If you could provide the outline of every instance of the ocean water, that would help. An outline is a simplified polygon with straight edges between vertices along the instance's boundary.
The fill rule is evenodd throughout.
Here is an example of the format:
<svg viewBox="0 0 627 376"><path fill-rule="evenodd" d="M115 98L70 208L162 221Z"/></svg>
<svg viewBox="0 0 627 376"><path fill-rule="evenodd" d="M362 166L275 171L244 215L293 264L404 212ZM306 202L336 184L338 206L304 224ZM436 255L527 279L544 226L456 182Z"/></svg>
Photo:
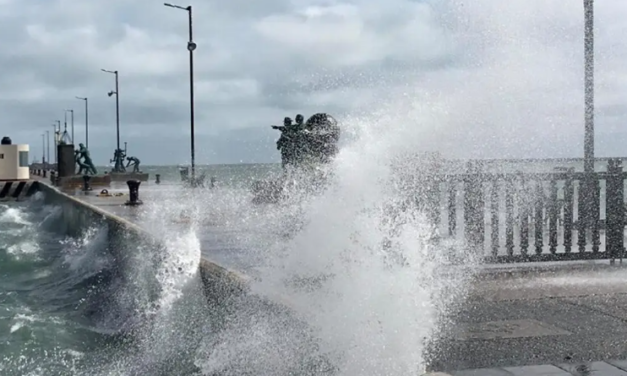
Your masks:
<svg viewBox="0 0 627 376"><path fill-rule="evenodd" d="M248 189L254 181L278 176L282 171L280 163L254 164L245 164L207 165L200 165L196 167L197 175L205 174L208 178L215 177L217 182L223 186L234 188ZM553 172L556 167L567 168L573 168L577 171L583 171L583 158L573 158L563 159L557 158L533 161L529 160L487 160L482 167L485 172L504 172L508 173L523 172ZM141 171L150 175L150 181L154 183L156 174L160 175L161 184L169 185L182 183L178 166L163 166L141 165ZM441 172L446 173L464 173L466 168L466 160L451 160L444 163ZM595 163L595 171L607 171L607 161L600 160ZM627 157L617 156L625 164ZM99 170L107 171L107 167L98 167Z"/></svg>
<svg viewBox="0 0 627 376"><path fill-rule="evenodd" d="M208 182L209 177L214 177L221 185L236 188L246 188L250 186L254 180L275 176L281 172L281 164L228 164L226 165L196 165L196 172L197 176L206 174ZM156 174L160 175L161 184L168 185L177 184L181 184L181 178L178 166L162 166L140 165L140 171L150 174L150 179L153 183L156 178ZM98 169L102 171L107 171L108 167L99 167Z"/></svg>
<svg viewBox="0 0 627 376"><path fill-rule="evenodd" d="M86 353L99 346L104 337L94 328L89 316L95 300L108 283L111 274L108 268L108 257L99 246L97 229L80 239L73 239L62 236L54 221L56 208L30 203L15 203L0 206L0 374L7 375L64 374L72 372L75 363Z"/></svg>

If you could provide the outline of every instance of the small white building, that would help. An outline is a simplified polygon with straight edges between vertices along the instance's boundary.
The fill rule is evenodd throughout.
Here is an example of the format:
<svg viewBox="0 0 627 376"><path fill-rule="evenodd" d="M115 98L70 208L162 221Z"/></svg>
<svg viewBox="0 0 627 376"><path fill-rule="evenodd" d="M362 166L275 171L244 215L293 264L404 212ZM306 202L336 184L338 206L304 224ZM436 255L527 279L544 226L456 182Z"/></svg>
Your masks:
<svg viewBox="0 0 627 376"><path fill-rule="evenodd" d="M10 144L10 139L5 137L0 145L0 181L9 181L26 180L30 179L29 162L29 145L25 144L20 145Z"/></svg>

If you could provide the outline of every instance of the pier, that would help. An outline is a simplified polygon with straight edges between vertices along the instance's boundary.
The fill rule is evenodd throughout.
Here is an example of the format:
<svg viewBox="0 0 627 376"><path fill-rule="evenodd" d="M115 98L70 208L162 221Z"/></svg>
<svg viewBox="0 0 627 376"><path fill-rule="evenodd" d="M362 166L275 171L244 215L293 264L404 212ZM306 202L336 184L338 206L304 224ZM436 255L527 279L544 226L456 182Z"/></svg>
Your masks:
<svg viewBox="0 0 627 376"><path fill-rule="evenodd" d="M624 253L624 184L627 176L618 160L607 160L607 170L591 174L567 170L539 173L508 173L479 170L475 163L466 172L424 176L415 188L416 196L439 231L439 240L454 239L458 244L450 250L451 258L430 276L449 288L466 290L466 298L448 309L424 355L430 371L446 375L579 375L573 371L582 366L592 369L614 367L618 376L627 354L623 339L627 329L627 317L622 313L627 305L627 288L622 282L627 276L622 264ZM58 176L36 172L34 178L48 203L63 206L63 217L69 228L77 228L100 221L109 228L112 252L120 252L118 259L129 257L116 247L116 239L131 239L130 244L150 244L158 253L161 234L146 221L146 207L156 205L160 202L194 200L194 191L179 187L173 193L163 186L131 179L125 183L112 181L104 187L94 183L91 178L75 177L81 184L59 184ZM171 231L183 233L194 223L201 250L199 272L207 299L216 307L225 307L225 301L247 294L251 285L260 275L264 262L255 251L232 242L232 229L207 222L182 209L162 214ZM262 297L263 303L283 307L283 313L293 310L293 303L286 297L269 293ZM469 250L481 256L479 265L467 267L456 262L456 255ZM595 188L588 202L582 193L586 182Z"/></svg>
<svg viewBox="0 0 627 376"><path fill-rule="evenodd" d="M433 340L427 355L431 370L462 376L479 374L486 375L534 375L533 370L566 370L580 364L600 365L589 361L613 359L606 364L627 359L627 349L623 344L623 337L627 330L627 317L622 313L627 304L627 287L621 281L627 277L627 271L619 265L611 265L609 259L547 262L500 263L479 266L479 271L469 280L460 279L458 283L468 283L468 298L449 313L450 317ZM59 189L51 186L49 182L42 182L42 191L52 197L51 202L63 206L68 221L84 222L89 219L80 216L92 216L104 218L111 223L111 231L120 231L154 239L159 235L142 221L144 206L131 201L143 201L144 205L166 199L165 191L150 183L140 186L135 195L127 184L113 184L109 189ZM233 293L241 293L256 276L255 270L261 263L250 250L235 247L228 242L228 230L205 224L197 232L201 242L202 258L200 271L209 299L223 299ZM179 226L183 232L191 223L184 213L170 216L171 226ZM453 264L441 270L441 276L455 285L459 267ZM289 300L275 295L271 300L290 308ZM575 373L564 373L559 375L578 375Z"/></svg>

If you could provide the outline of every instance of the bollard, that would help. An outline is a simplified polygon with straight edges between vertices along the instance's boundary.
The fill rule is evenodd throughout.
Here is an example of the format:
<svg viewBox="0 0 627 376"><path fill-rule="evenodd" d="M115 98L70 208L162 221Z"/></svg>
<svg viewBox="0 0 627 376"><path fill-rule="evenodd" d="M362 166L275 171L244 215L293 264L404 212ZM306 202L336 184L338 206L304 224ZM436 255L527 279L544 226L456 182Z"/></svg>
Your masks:
<svg viewBox="0 0 627 376"><path fill-rule="evenodd" d="M92 190L91 185L91 176L87 175L83 175L83 191L86 192L90 191Z"/></svg>
<svg viewBox="0 0 627 376"><path fill-rule="evenodd" d="M56 172L52 171L50 173L50 179L51 183L53 183L54 185L55 179L55 173Z"/></svg>
<svg viewBox="0 0 627 376"><path fill-rule="evenodd" d="M45 179L46 176L46 172L48 171L44 170L43 171L43 176Z"/></svg>
<svg viewBox="0 0 627 376"><path fill-rule="evenodd" d="M155 182L156 184L160 184L160 174L156 174L155 177L156 175L156 180Z"/></svg>
<svg viewBox="0 0 627 376"><path fill-rule="evenodd" d="M142 203L142 202L139 198L139 194L138 192L141 181L137 180L129 180L128 179L127 184L129 188L129 199L126 203L126 205L134 206L143 204Z"/></svg>

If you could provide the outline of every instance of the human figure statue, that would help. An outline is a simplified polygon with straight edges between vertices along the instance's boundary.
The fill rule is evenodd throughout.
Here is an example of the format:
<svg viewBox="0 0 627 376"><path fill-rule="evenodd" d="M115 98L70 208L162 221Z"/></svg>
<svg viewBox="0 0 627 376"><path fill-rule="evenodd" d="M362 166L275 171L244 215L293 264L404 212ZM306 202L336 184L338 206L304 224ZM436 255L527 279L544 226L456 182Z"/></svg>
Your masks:
<svg viewBox="0 0 627 376"><path fill-rule="evenodd" d="M114 152L114 158L109 162L114 162L115 164L114 165L113 172L125 172L126 170L125 166L124 165L124 161L126 156L124 150L120 149L116 149Z"/></svg>
<svg viewBox="0 0 627 376"><path fill-rule="evenodd" d="M129 156L131 157L127 157L128 164L127 162L126 168L128 168L131 164L132 162L133 166L133 173L139 173L140 171L139 169L140 161L139 159L133 156Z"/></svg>
<svg viewBox="0 0 627 376"><path fill-rule="evenodd" d="M284 120L284 126L272 126L273 129L281 130L281 135L277 143L277 148L281 153L282 164L283 168L285 168L295 162L296 152L296 134L298 131L296 127L293 123L291 118L287 117Z"/></svg>
<svg viewBox="0 0 627 376"><path fill-rule="evenodd" d="M295 126L299 131L304 129L304 118L302 114L297 114L295 118Z"/></svg>
<svg viewBox="0 0 627 376"><path fill-rule="evenodd" d="M338 151L337 144L340 137L340 130L335 119L326 113L317 113L310 117L306 123L306 138L303 144L307 154L315 161L322 163L326 163L330 161L332 157L336 155Z"/></svg>
<svg viewBox="0 0 627 376"><path fill-rule="evenodd" d="M79 150L75 153L76 161L79 166L79 170L78 174L82 174L83 172L86 174L96 175L97 171L91 159L90 154L88 150L84 145L85 144L79 143Z"/></svg>
<svg viewBox="0 0 627 376"><path fill-rule="evenodd" d="M81 155L79 150L75 150L74 155L75 161L79 169L78 170L77 174L80 175L86 174L89 168L86 164L82 163L81 159Z"/></svg>

